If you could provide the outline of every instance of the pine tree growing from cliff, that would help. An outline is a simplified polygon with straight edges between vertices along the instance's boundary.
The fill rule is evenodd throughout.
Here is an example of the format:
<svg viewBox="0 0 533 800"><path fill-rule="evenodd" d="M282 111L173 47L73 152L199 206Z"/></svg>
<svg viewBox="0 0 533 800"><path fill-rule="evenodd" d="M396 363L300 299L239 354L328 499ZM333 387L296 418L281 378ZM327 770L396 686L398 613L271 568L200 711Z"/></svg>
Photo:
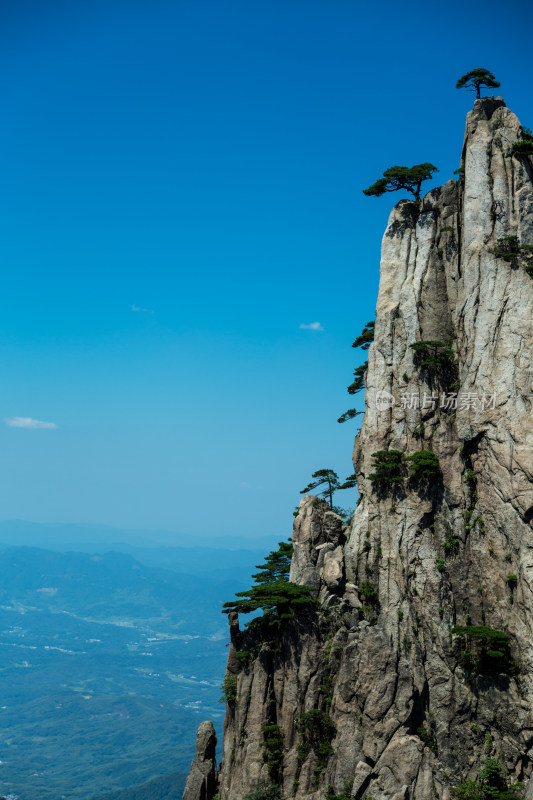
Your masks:
<svg viewBox="0 0 533 800"><path fill-rule="evenodd" d="M357 488L357 478L355 473L347 477L344 483L339 486L340 491L341 490L353 488Z"/></svg>
<svg viewBox="0 0 533 800"><path fill-rule="evenodd" d="M459 79L456 84L456 89L465 88L475 92L478 100L481 96L480 92L481 88L498 88L501 84L496 80L494 75L488 70L481 68L477 68L468 72Z"/></svg>
<svg viewBox="0 0 533 800"><path fill-rule="evenodd" d="M354 370L354 381L347 388L348 393L355 394L365 388L364 380L364 376L368 366L368 361L361 365Z"/></svg>
<svg viewBox="0 0 533 800"><path fill-rule="evenodd" d="M366 323L360 335L353 342L352 347L367 351L374 340L374 333L375 321L371 321ZM347 389L350 394L354 394L364 388L364 374L367 368L368 362L365 362L364 364L356 368L354 372L354 381ZM354 418L360 414L364 414L364 411L358 411L355 409L349 409L337 419L337 423L343 423Z"/></svg>
<svg viewBox="0 0 533 800"><path fill-rule="evenodd" d="M375 321L371 321L366 324L361 333L355 340L352 345L352 347L357 348L361 347L362 350L368 350L371 344L374 340L374 335Z"/></svg>
<svg viewBox="0 0 533 800"><path fill-rule="evenodd" d="M234 612L248 614L259 610L263 611L263 616L252 620L247 626L276 625L294 617L296 610L314 605L314 601L310 594L310 588L289 582L289 574L293 548L292 544L288 542L279 542L278 550L273 551L265 558L265 563L257 566L260 571L252 576L256 584L246 591L236 593L236 598L242 598L223 604L222 613Z"/></svg>
<svg viewBox="0 0 533 800"><path fill-rule="evenodd" d="M343 423L347 421L355 418L359 415L364 414L364 411L358 411L355 409L349 409L341 415L337 420L338 423Z"/></svg>
<svg viewBox="0 0 533 800"><path fill-rule="evenodd" d="M438 168L430 163L422 163L412 167L396 166L389 168L383 173L383 177L379 179L371 186L362 192L368 196L380 196L388 192L392 192L400 190L405 190L411 192L414 196L415 201L419 202L422 182L432 178L434 172L438 172Z"/></svg>
<svg viewBox="0 0 533 800"><path fill-rule="evenodd" d="M266 558L264 564L255 566L262 571L251 576L258 583L270 583L279 581L288 582L289 578L290 566L293 553L293 545L289 542L278 542L278 550L272 551Z"/></svg>

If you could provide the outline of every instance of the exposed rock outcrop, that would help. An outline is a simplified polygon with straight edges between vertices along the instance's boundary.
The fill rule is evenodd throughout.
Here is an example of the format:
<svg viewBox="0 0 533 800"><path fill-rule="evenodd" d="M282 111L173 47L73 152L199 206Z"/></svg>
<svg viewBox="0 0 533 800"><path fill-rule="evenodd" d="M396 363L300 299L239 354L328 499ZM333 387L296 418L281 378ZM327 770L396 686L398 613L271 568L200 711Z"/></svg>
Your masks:
<svg viewBox="0 0 533 800"><path fill-rule="evenodd" d="M294 525L291 581L312 587L319 603L317 612L304 614L285 626L277 641L266 641L245 666L235 653L248 646L234 619L228 671L237 676L236 699L227 706L219 790L221 800L239 800L262 779L280 781L285 796L323 798L326 785L359 799L367 795L379 800L450 800L454 784L476 774L482 756L497 756L512 778L528 783L527 798L533 798L533 553L533 281L524 266L524 246L533 245L533 161L512 155L512 143L521 138L521 124L500 98L479 99L468 116L459 179L430 192L420 204L403 200L393 209L383 241L374 343L370 346L366 381L366 413L352 453L361 497L349 529L322 501L304 496ZM483 625L509 634L513 664L490 671L470 670L454 626ZM371 481L377 451L396 450L405 456L423 449L437 454L440 468L428 481L406 476L396 488ZM446 342L455 352L454 364L425 366L411 344L427 341ZM275 725L283 756L273 767L267 763L264 726ZM186 800L200 800L187 783ZM501 257L509 241L514 257Z"/></svg>
<svg viewBox="0 0 533 800"><path fill-rule="evenodd" d="M183 796L183 800L210 800L215 796L218 780L218 775L215 758L217 739L212 721L206 721L201 723L198 729L196 739L196 759L192 762L190 772L187 779Z"/></svg>

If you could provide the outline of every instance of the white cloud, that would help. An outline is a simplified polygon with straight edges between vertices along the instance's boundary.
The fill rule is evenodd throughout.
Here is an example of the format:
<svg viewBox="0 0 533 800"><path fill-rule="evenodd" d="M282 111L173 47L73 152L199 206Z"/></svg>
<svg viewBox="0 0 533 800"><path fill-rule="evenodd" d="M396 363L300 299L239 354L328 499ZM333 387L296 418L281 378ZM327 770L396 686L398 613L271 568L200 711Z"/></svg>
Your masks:
<svg viewBox="0 0 533 800"><path fill-rule="evenodd" d="M299 328L303 330L324 331L324 329L322 325L318 322L313 322L309 324L303 324L303 323L299 325Z"/></svg>
<svg viewBox="0 0 533 800"><path fill-rule="evenodd" d="M136 306L138 305L132 304L131 309L134 312L148 313L153 314L153 310L146 308Z"/></svg>
<svg viewBox="0 0 533 800"><path fill-rule="evenodd" d="M58 429L58 425L52 422L47 422L27 417L12 417L4 419L5 422L9 427L31 429Z"/></svg>

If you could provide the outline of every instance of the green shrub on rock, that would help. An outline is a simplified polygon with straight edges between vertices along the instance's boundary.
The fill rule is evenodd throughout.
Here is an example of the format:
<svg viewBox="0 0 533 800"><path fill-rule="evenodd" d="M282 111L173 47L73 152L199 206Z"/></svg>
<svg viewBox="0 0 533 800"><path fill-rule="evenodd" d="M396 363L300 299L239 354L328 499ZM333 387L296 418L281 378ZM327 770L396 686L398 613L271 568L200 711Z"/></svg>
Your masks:
<svg viewBox="0 0 533 800"><path fill-rule="evenodd" d="M483 767L474 780L470 779L459 784L454 790L454 797L458 800L522 800L526 789L522 783L510 783L506 775L505 768L498 760L490 758L482 762Z"/></svg>
<svg viewBox="0 0 533 800"><path fill-rule="evenodd" d="M421 450L413 454L404 458L404 461L410 462L409 469L412 471L411 478L422 481L431 478L435 478L440 475L440 469L438 456L431 451L425 450Z"/></svg>
<svg viewBox="0 0 533 800"><path fill-rule="evenodd" d="M333 721L327 713L318 709L313 709L302 714L297 725L301 740L298 750L298 758L300 762L304 761L311 751L316 755L316 765L314 769L313 785L318 785L319 779L325 768L328 760L333 751L331 743L335 733L335 729Z"/></svg>
<svg viewBox="0 0 533 800"><path fill-rule="evenodd" d="M233 674L227 674L225 677L221 685L221 696L219 702L224 702L232 704L236 701L237 693L237 676Z"/></svg>
<svg viewBox="0 0 533 800"><path fill-rule="evenodd" d="M325 796L326 800L352 800L351 790L352 786L352 781L347 781L344 785L343 789L341 793L335 793L333 784L329 784L326 788L326 792Z"/></svg>
<svg viewBox="0 0 533 800"><path fill-rule="evenodd" d="M261 642L257 643L247 649L239 650L234 653L236 659L240 666L245 669L257 658L261 649Z"/></svg>
<svg viewBox="0 0 533 800"><path fill-rule="evenodd" d="M395 450L382 450L372 454L374 461L374 472L368 475L370 481L384 488L391 487L403 481L403 468L402 463L403 455L401 451Z"/></svg>
<svg viewBox="0 0 533 800"><path fill-rule="evenodd" d="M485 626L474 626L470 625L462 626L457 625L452 628L452 634L461 637L462 649L459 659L460 665L469 672L490 673L509 673L513 671L513 665L510 655L510 638L508 634L502 631Z"/></svg>
<svg viewBox="0 0 533 800"><path fill-rule="evenodd" d="M364 411L358 411L355 409L349 409L341 415L336 421L341 424L345 422L353 419L360 415L364 414Z"/></svg>
<svg viewBox="0 0 533 800"><path fill-rule="evenodd" d="M512 154L515 156L528 156L533 155L533 141L527 139L515 142L512 146Z"/></svg>
<svg viewBox="0 0 533 800"><path fill-rule="evenodd" d="M516 263L520 252L518 237L514 235L498 238L496 246L492 252L498 257L510 263Z"/></svg>
<svg viewBox="0 0 533 800"><path fill-rule="evenodd" d="M278 784L265 780L260 780L251 791L244 795L243 800L284 800L281 788Z"/></svg>
<svg viewBox="0 0 533 800"><path fill-rule="evenodd" d="M373 604L377 603L378 599L378 593L374 585L370 581L366 580L361 583L360 592L365 599L367 603Z"/></svg>
<svg viewBox="0 0 533 800"><path fill-rule="evenodd" d="M532 258L533 245L525 244L520 244L517 235L513 235L497 239L496 247L491 252L498 257L516 266L521 266L530 277L533 277L533 262ZM526 146L532 148L531 152L533 153L533 139L523 143Z"/></svg>
<svg viewBox="0 0 533 800"><path fill-rule="evenodd" d="M410 347L415 353L417 359L421 367L436 370L442 370L451 366L455 360L455 355L452 349L445 342L437 340L423 340L411 344Z"/></svg>
<svg viewBox="0 0 533 800"><path fill-rule="evenodd" d="M419 737L430 750L435 754L437 754L437 745L433 730L430 725L428 728L425 724L421 724L417 729L417 733Z"/></svg>
<svg viewBox="0 0 533 800"><path fill-rule="evenodd" d="M276 724L269 724L271 725L262 726L261 731L263 733L264 739L260 746L264 749L263 759L267 766L271 777L277 777L280 766L283 760L283 735L280 726Z"/></svg>

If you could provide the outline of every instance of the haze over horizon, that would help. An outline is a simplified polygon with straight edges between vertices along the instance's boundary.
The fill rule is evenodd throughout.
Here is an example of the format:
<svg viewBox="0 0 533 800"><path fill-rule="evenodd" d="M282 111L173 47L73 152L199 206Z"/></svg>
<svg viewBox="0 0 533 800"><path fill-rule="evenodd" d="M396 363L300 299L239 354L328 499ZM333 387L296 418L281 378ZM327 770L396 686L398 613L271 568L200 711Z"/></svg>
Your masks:
<svg viewBox="0 0 533 800"><path fill-rule="evenodd" d="M502 84L500 92L524 125L533 126L527 58L532 8L510 3L504 15L496 2L431 6L417 0L406 10L391 1L365 8L348 0L245 3L96 0L5 1L0 10L1 54L5 74L1 219L5 271L1 303L3 374L0 433L2 447L0 519L52 524L99 524L126 529L180 531L190 537L289 537L293 509L313 470L329 466L345 477L353 471L350 454L357 423L336 424L339 414L364 402L345 393L355 367L365 359L350 344L374 315L379 273L379 244L391 207L402 195L368 198L361 193L392 164L436 163L440 170L427 188L447 182L458 166L466 112L472 107L474 95L454 89L458 76L478 65L491 69ZM355 493L344 493L338 504L354 507Z"/></svg>
<svg viewBox="0 0 533 800"><path fill-rule="evenodd" d="M69 548L86 550L93 545L97 551L111 550L115 547L128 547L132 550L143 548L167 550L177 548L197 549L254 550L274 546L280 537L272 536L260 536L229 535L224 537L212 535L207 531L193 536L182 531L172 531L160 529L134 528L124 528L93 523L43 523L25 520L0 520L0 546L27 546L48 549L62 549Z"/></svg>

